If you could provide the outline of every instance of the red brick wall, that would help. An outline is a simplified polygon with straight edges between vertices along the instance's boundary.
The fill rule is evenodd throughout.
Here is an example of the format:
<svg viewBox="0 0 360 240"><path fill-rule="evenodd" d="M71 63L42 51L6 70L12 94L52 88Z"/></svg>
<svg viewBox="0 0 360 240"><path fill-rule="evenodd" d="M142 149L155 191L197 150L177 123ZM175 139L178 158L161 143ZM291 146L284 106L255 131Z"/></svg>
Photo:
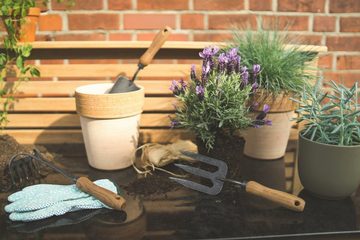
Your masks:
<svg viewBox="0 0 360 240"><path fill-rule="evenodd" d="M59 4L52 0L47 13L41 17L38 38L44 40L151 40L155 32L166 24L174 29L171 40L218 41L223 41L231 37L231 27L236 26L249 26L255 30L261 26L268 29L275 21L282 27L291 24L289 31L295 36L300 36L305 43L328 46L329 52L320 58L320 66L325 69L324 76L328 79L332 79L344 82L349 85L354 81L360 79L360 0L76 0L76 6L67 11L63 4Z"/></svg>

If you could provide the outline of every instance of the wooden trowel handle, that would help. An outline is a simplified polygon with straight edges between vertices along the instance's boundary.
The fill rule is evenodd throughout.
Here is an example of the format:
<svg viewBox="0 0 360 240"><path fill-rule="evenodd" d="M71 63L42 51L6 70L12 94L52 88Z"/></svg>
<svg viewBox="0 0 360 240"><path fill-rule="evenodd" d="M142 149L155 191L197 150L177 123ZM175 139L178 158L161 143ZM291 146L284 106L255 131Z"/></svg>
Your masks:
<svg viewBox="0 0 360 240"><path fill-rule="evenodd" d="M85 192L99 200L106 205L112 208L117 210L121 210L124 209L126 200L124 198L117 194L113 192L99 186L93 183L92 181L85 177L79 177L76 182L76 186L81 190Z"/></svg>
<svg viewBox="0 0 360 240"><path fill-rule="evenodd" d="M246 185L246 192L250 193L263 198L267 199L284 207L294 211L301 212L304 210L305 205L305 201L302 199L294 195L267 187L260 184L254 181L249 181Z"/></svg>
<svg viewBox="0 0 360 240"><path fill-rule="evenodd" d="M150 46L147 50L141 57L139 61L139 65L140 63L143 67L147 66L152 60L158 51L162 46L165 42L170 34L171 28L167 26L159 32L157 34L154 38L153 41Z"/></svg>

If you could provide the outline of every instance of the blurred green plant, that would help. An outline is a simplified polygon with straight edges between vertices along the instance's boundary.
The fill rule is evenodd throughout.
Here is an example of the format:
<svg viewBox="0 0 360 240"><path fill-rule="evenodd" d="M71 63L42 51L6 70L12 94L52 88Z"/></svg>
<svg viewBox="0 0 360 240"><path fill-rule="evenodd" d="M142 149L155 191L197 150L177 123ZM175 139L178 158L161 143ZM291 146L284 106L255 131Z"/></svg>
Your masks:
<svg viewBox="0 0 360 240"><path fill-rule="evenodd" d="M285 33L281 33L277 30L271 31L267 31L262 29L256 32L248 30L246 31L234 31L232 40L229 44L229 48L238 48L239 53L242 57L242 62L249 68L255 64L259 64L262 69L258 77L259 88L267 91L275 95L281 92L296 93L302 91L304 85L308 83L310 79L315 79L315 74L305 71L311 69L309 61L313 60L316 55L316 53L309 51L302 51L302 49L294 45L291 47L285 45L292 44L292 39Z"/></svg>
<svg viewBox="0 0 360 240"><path fill-rule="evenodd" d="M313 88L306 88L303 92L301 100L291 99L298 103L299 103L299 108L295 111L299 114L297 120L298 123L304 121L306 125L300 134L305 138L317 142L326 144L347 146L358 145L360 144L360 114L358 92L358 83L356 82L351 88L347 88L341 84L337 84L333 81L328 83L330 92L324 92L319 84Z"/></svg>

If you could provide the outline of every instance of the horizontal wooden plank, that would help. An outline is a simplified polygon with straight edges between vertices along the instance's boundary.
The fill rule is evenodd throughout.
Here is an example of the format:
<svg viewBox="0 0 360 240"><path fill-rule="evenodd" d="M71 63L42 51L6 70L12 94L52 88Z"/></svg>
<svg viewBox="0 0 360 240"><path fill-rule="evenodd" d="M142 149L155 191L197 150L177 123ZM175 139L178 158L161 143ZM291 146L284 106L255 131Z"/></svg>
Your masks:
<svg viewBox="0 0 360 240"><path fill-rule="evenodd" d="M72 97L45 97L41 98L35 97L37 98L17 98L10 108L10 112L76 112L75 99ZM143 109L144 112L171 112L175 110L173 104L176 103L176 99L173 97L146 97ZM0 104L2 103L0 100Z"/></svg>
<svg viewBox="0 0 360 240"><path fill-rule="evenodd" d="M93 77L91 78L102 77L115 77L120 74L128 76L132 76L138 68L136 64L44 64L42 65L38 65L36 66L41 73L41 77L48 78L48 77L71 78L71 77L80 78ZM139 72L138 77L153 78L159 77L180 78L184 78L188 76L190 71L191 65L189 64L151 64Z"/></svg>
<svg viewBox="0 0 360 240"><path fill-rule="evenodd" d="M35 130L26 130L21 129L17 130L4 130L3 133L8 134L12 136L21 144L46 144L83 143L82 133L80 129L62 130L47 129ZM187 139L194 140L194 136L189 132L185 130L157 129L140 129L140 143L152 142L163 143L174 142L179 139Z"/></svg>
<svg viewBox="0 0 360 240"><path fill-rule="evenodd" d="M149 41L37 41L32 43L33 49L97 49L146 49L150 46L151 42ZM167 41L162 47L162 49L188 49L201 50L205 47L213 45L222 46L226 45L226 42L217 42L195 41ZM302 51L327 52L327 46L307 45L297 45ZM287 48L294 46L295 45L286 45Z"/></svg>
<svg viewBox="0 0 360 240"><path fill-rule="evenodd" d="M30 114L9 114L8 117L9 123L7 124L7 128L20 128L24 129L39 128L76 128L80 129L80 122L79 115L74 113L75 114ZM169 114L142 114L140 123L140 127L158 127L169 128L170 124Z"/></svg>
<svg viewBox="0 0 360 240"><path fill-rule="evenodd" d="M65 97L74 96L75 90L78 87L90 84L109 83L113 81L107 80L96 81L98 80L90 81L83 81L79 80L77 81L32 81L24 82L19 86L18 91L18 96L44 96L42 97L48 96ZM169 89L172 81L160 80L146 80L140 81L140 80L135 83L142 86L145 88L145 95L172 95L172 93Z"/></svg>

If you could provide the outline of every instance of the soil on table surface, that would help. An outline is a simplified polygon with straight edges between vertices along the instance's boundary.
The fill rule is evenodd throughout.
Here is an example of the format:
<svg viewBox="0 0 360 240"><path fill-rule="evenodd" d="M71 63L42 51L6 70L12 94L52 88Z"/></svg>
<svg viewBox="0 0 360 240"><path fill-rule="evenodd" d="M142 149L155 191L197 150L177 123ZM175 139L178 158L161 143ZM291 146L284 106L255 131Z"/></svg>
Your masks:
<svg viewBox="0 0 360 240"><path fill-rule="evenodd" d="M150 196L155 194L159 195L160 194L165 194L169 192L174 191L181 187L178 183L175 182L170 180L169 177L170 175L157 171L156 171L151 174L152 175L149 174L145 176L141 176L139 175L137 180L131 183L130 184L129 186L125 187L125 190L131 194L146 196Z"/></svg>

